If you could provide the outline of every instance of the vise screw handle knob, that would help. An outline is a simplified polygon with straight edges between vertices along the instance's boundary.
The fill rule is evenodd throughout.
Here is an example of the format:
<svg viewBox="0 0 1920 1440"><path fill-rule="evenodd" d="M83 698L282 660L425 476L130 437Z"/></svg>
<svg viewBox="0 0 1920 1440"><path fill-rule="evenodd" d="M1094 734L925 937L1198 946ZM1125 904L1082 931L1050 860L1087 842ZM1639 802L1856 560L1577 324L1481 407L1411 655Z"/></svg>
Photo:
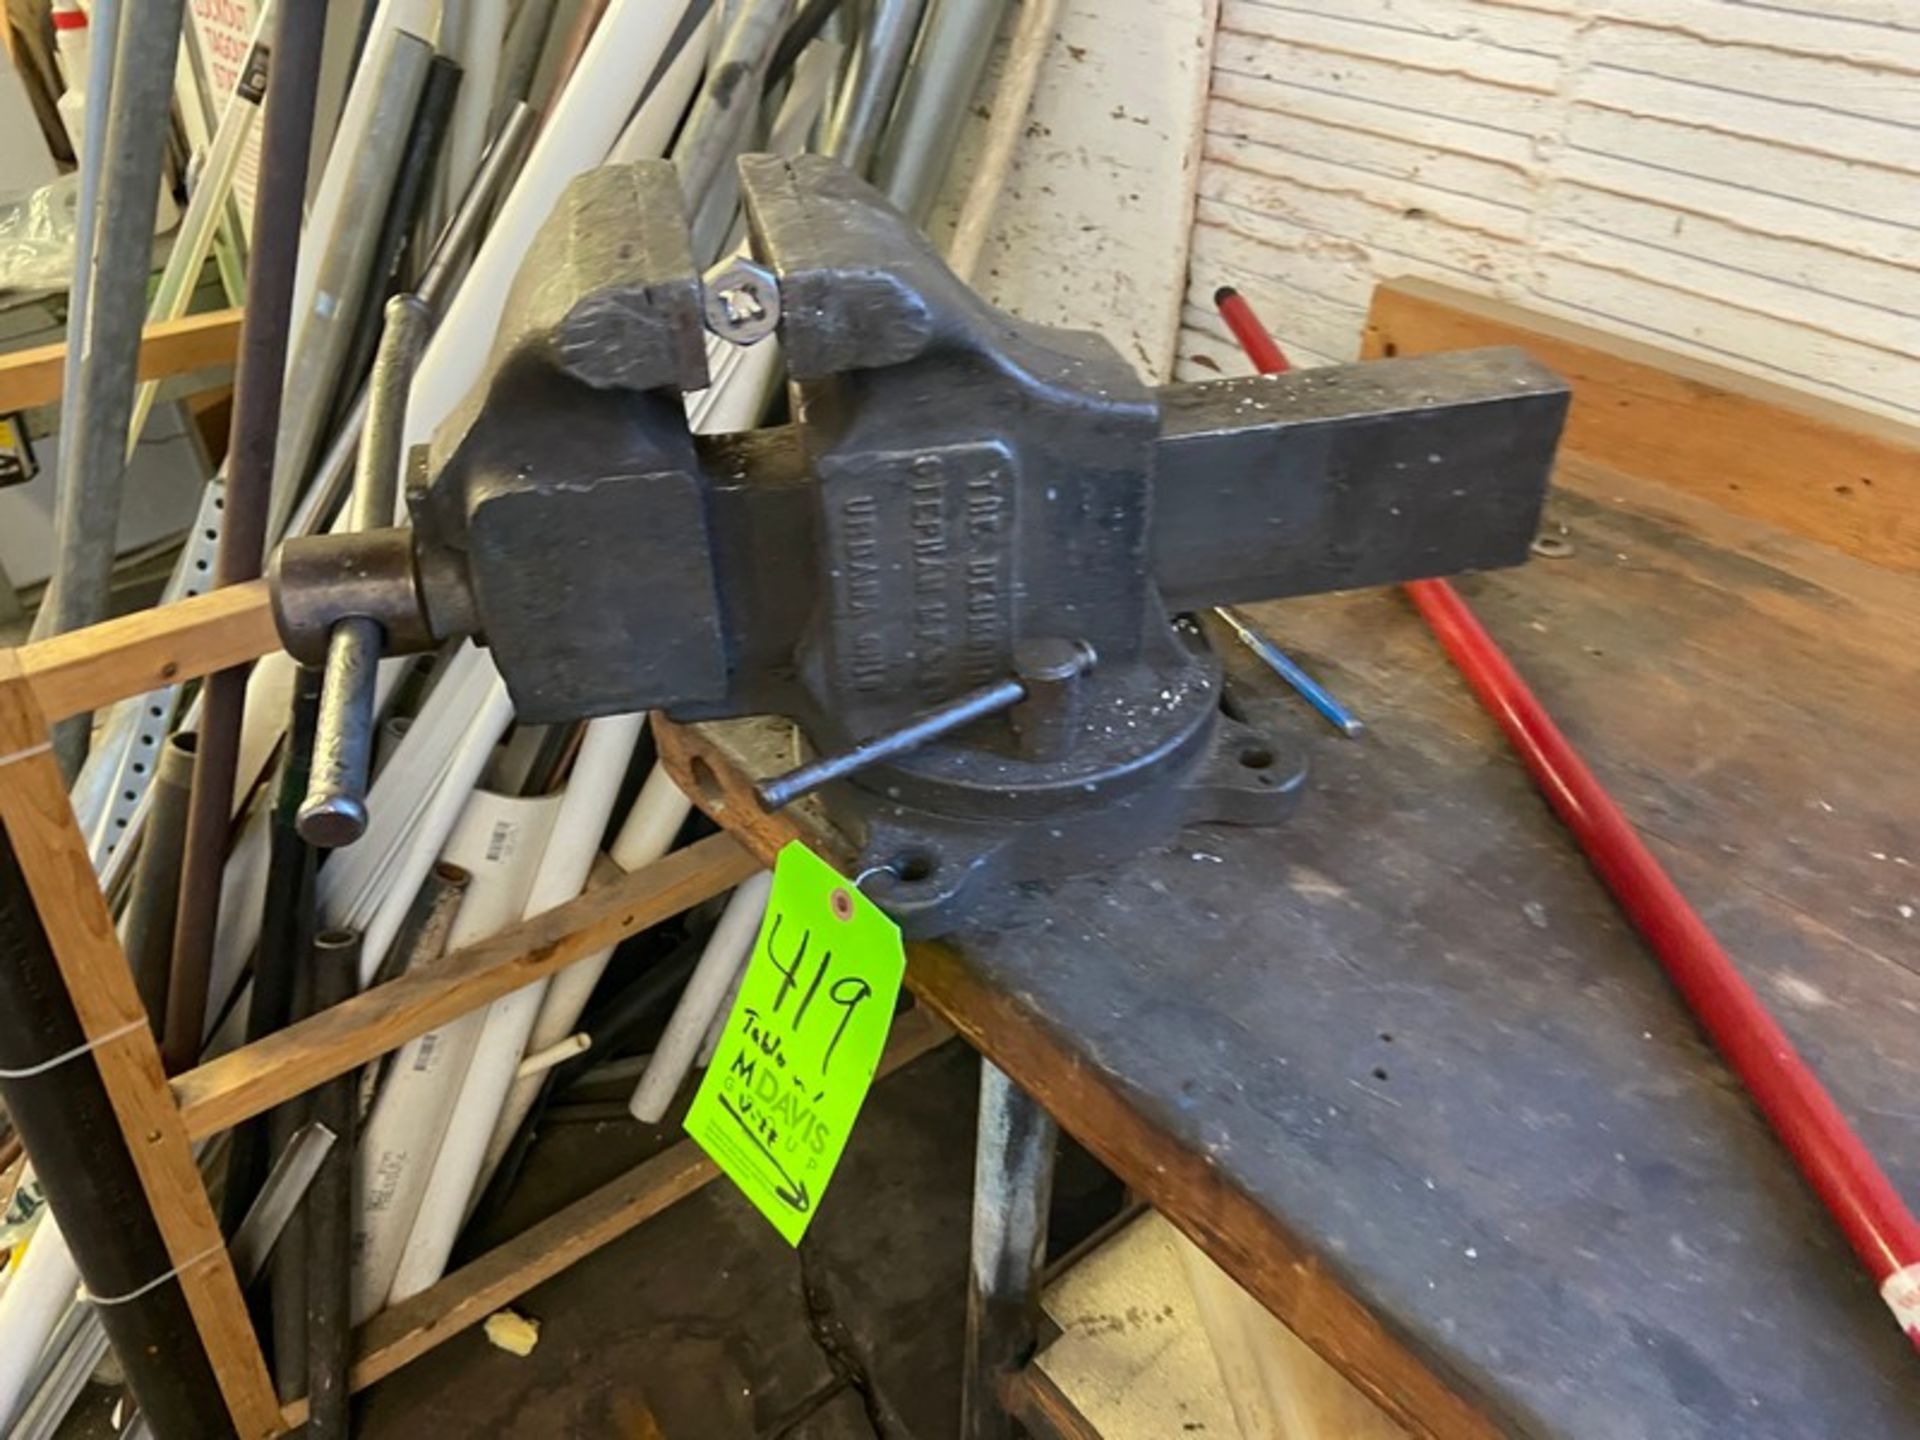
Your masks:
<svg viewBox="0 0 1920 1440"><path fill-rule="evenodd" d="M297 831L312 845L329 848L350 844L364 833L367 822L367 796L374 738L375 683L383 636L381 625L369 616L348 616L335 623L329 636L308 790L297 816ZM348 528L358 532L392 525L399 493L406 405L412 373L429 328L430 308L415 294L396 295L385 307L383 330L369 382L369 408L361 437Z"/></svg>

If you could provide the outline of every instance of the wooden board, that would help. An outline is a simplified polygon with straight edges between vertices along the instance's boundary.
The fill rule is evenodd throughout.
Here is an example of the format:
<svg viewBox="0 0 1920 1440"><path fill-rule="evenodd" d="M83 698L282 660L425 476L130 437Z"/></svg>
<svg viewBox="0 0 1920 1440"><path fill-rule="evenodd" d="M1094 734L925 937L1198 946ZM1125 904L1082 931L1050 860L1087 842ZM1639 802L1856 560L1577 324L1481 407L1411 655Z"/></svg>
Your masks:
<svg viewBox="0 0 1920 1440"><path fill-rule="evenodd" d="M1244 710L1309 755L1313 778L1296 820L1276 830L1203 829L1113 875L1069 885L1011 915L1005 933L912 949L910 980L921 993L1298 1334L1418 1436L1896 1438L1920 1426L1920 1368L1831 1225L1404 600L1379 591L1254 608L1256 618L1370 722L1366 740L1339 739L1240 651L1229 652ZM1576 467L1551 507L1575 554L1465 584L1471 600L1766 997L1908 1195L1920 1195L1918 932L1920 775L1901 764L1920 705L1920 584L1654 486Z"/></svg>
<svg viewBox="0 0 1920 1440"><path fill-rule="evenodd" d="M14 653L43 713L52 721L87 712L118 699L194 679L253 660L279 647L266 582L258 579L145 610L23 647Z"/></svg>
<svg viewBox="0 0 1920 1440"><path fill-rule="evenodd" d="M146 327L137 364L140 380L153 380L205 368L233 364L241 323L241 310L229 309L184 317ZM0 355L0 414L51 404L61 399L67 347L64 341Z"/></svg>
<svg viewBox="0 0 1920 1440"><path fill-rule="evenodd" d="M187 1133L198 1139L224 1130L455 1019L615 944L739 883L759 868L759 862L730 836L710 836L560 905L182 1074L172 1086Z"/></svg>
<svg viewBox="0 0 1920 1440"><path fill-rule="evenodd" d="M1375 289L1362 351L1368 358L1500 345L1521 345L1568 380L1575 391L1563 452L1700 496L1733 513L1759 519L1892 569L1920 573L1920 430L1668 351L1431 282L1407 279L1384 284Z"/></svg>

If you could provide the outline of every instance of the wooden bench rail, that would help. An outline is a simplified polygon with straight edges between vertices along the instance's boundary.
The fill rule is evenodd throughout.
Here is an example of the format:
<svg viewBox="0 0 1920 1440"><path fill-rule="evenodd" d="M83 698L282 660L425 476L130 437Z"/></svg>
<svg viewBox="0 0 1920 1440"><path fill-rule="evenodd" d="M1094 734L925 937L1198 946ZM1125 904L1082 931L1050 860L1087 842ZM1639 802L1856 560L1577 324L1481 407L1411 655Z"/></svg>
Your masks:
<svg viewBox="0 0 1920 1440"><path fill-rule="evenodd" d="M143 333L138 362L139 380L156 380L191 371L232 364L236 354L242 314L237 308L191 315L148 326ZM58 402L62 398L67 344L63 341L0 354L0 415Z"/></svg>
<svg viewBox="0 0 1920 1440"><path fill-rule="evenodd" d="M25 646L14 652L16 662L46 720L53 722L167 685L180 683L256 659L279 648L265 581L252 581L139 612Z"/></svg>
<svg viewBox="0 0 1920 1440"><path fill-rule="evenodd" d="M1569 381L1575 392L1562 452L1697 495L1728 511L1770 523L1891 569L1920 573L1920 428L1586 326L1429 281L1400 278L1374 290L1362 350L1368 358L1504 345L1520 345Z"/></svg>
<svg viewBox="0 0 1920 1440"><path fill-rule="evenodd" d="M199 1140L269 1109L433 1029L613 945L740 883L761 864L729 835L713 835L554 908L176 1077L171 1088L188 1135Z"/></svg>

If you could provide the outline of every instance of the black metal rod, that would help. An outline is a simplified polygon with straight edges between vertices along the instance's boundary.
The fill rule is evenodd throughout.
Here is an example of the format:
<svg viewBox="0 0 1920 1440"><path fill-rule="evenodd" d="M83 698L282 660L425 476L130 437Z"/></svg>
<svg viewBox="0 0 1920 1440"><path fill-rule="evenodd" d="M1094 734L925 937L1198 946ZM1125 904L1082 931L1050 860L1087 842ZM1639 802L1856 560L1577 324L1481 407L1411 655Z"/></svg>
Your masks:
<svg viewBox="0 0 1920 1440"><path fill-rule="evenodd" d="M197 736L185 730L169 737L163 744L148 807L148 815L132 877L124 925L124 943L128 962L157 1040L163 1035L181 872L181 866Z"/></svg>
<svg viewBox="0 0 1920 1440"><path fill-rule="evenodd" d="M307 1389L309 1408L306 1433L310 1440L345 1440L349 1433L353 1187L353 1158L357 1144L357 1076L351 1071L315 1087L311 1117L334 1132L337 1140L314 1178L307 1200ZM328 930L316 936L313 949L314 1009L318 1013L351 997L357 991L362 941L358 930Z"/></svg>
<svg viewBox="0 0 1920 1440"><path fill-rule="evenodd" d="M879 762L904 753L1014 705L1024 699L1027 690L1019 680L1005 678L914 717L892 731L857 742L851 747L756 784L756 794L765 810L774 811L818 789Z"/></svg>
<svg viewBox="0 0 1920 1440"><path fill-rule="evenodd" d="M237 366L223 532L215 568L217 586L256 580L262 569L319 66L326 22L326 0L281 0L273 47L274 79L266 101L243 329ZM187 832L163 1057L170 1072L189 1068L197 1058L203 1040L214 937L231 825L240 728L248 668L242 665L210 675L203 686L199 745Z"/></svg>
<svg viewBox="0 0 1920 1440"><path fill-rule="evenodd" d="M0 1069L15 1073L0 1079L0 1095L22 1138L89 1293L113 1302L99 1305L99 1316L141 1409L161 1437L232 1435L229 1415L180 1284L170 1277L136 1295L173 1268L114 1111L76 1015L12 845L0 837Z"/></svg>
<svg viewBox="0 0 1920 1440"><path fill-rule="evenodd" d="M294 828L298 804L306 789L320 686L318 672L303 667L296 680L269 837L269 856L260 937L244 1034L249 1044L289 1024L299 975L313 926L312 890L316 856ZM231 1143L222 1213L224 1232L233 1234L251 1206L267 1171L269 1151L266 1121L258 1116L237 1126Z"/></svg>

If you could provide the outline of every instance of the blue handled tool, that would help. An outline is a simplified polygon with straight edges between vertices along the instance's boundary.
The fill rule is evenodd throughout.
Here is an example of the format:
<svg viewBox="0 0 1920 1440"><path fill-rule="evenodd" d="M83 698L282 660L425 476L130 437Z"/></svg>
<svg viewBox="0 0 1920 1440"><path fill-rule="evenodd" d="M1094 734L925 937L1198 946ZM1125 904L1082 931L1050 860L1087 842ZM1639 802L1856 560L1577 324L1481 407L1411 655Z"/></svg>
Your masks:
<svg viewBox="0 0 1920 1440"><path fill-rule="evenodd" d="M1241 640L1286 681L1320 714L1349 738L1359 736L1366 727L1278 646L1255 630L1228 607L1215 607L1215 613L1232 627Z"/></svg>

